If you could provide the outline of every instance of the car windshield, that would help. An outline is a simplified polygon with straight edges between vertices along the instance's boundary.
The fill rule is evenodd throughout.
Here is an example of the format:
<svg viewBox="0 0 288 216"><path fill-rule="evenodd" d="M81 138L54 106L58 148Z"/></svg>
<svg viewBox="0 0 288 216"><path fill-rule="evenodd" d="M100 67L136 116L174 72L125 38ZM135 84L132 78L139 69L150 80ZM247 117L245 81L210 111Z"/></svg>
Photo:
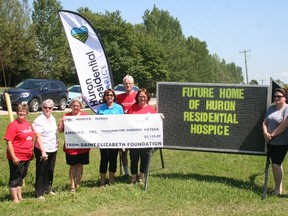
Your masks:
<svg viewBox="0 0 288 216"><path fill-rule="evenodd" d="M117 91L126 91L123 85L120 85L116 86L114 90Z"/></svg>
<svg viewBox="0 0 288 216"><path fill-rule="evenodd" d="M40 86L41 88L43 82L42 81L34 80L25 80L14 87L17 87L15 88L30 89L40 89Z"/></svg>
<svg viewBox="0 0 288 216"><path fill-rule="evenodd" d="M116 91L121 91L125 92L126 91L124 86L119 84L120 85L118 85L113 89ZM137 86L133 86L133 88L132 89L136 92L138 92L139 88Z"/></svg>
<svg viewBox="0 0 288 216"><path fill-rule="evenodd" d="M68 91L70 92L81 93L81 87L79 86L71 86Z"/></svg>

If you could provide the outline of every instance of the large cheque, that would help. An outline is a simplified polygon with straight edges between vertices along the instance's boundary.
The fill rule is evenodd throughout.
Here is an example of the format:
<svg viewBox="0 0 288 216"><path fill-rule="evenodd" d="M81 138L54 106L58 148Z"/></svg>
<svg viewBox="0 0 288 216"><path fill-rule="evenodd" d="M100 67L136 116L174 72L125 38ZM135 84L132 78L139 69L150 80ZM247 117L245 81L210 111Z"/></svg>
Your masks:
<svg viewBox="0 0 288 216"><path fill-rule="evenodd" d="M130 115L99 115L77 116L65 116L64 123L65 132L64 130L65 138L66 148L115 148L119 149L124 148L159 148L163 147L163 127L161 114L132 114Z"/></svg>

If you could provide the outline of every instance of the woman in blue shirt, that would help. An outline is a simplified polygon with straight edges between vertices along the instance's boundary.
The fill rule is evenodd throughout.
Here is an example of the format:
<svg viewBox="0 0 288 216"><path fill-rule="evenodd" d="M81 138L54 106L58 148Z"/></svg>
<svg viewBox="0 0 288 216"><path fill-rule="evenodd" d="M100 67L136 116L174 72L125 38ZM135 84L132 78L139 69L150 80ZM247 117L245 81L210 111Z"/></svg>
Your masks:
<svg viewBox="0 0 288 216"><path fill-rule="evenodd" d="M106 175L108 167L108 162L109 164L109 185L113 184L114 180L114 178L117 168L117 163L118 149L100 149L100 153L101 157L100 162L100 185L101 187L105 186L105 183ZM107 89L104 93L103 102L104 102L99 108L97 111L97 114L102 115L120 114L124 114L124 112L122 106L116 103L116 96L115 92L111 89Z"/></svg>

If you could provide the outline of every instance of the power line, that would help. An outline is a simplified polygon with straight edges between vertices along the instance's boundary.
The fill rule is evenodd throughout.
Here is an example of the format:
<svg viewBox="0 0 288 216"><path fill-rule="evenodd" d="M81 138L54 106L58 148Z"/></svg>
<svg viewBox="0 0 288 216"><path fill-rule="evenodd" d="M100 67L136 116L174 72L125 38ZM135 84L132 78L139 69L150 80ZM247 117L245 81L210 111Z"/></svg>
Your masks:
<svg viewBox="0 0 288 216"><path fill-rule="evenodd" d="M233 51L227 51L226 49L223 49L223 46L227 46L230 50L234 48L238 49L241 43L229 30L204 0L199 2L200 1L190 0L194 7L192 8L186 6L183 2L179 0L175 0L182 9L181 13L177 13L177 15L183 18L183 12L188 12L186 13L196 21L192 22L191 20L184 20L190 25L198 25L205 26L206 31L209 31L205 33L202 31L198 31L202 37L201 39L207 43L210 52L213 54L216 52L219 57L223 59L227 55L230 59L224 59L229 61L233 58L235 63L236 56ZM219 46L218 40L222 40L220 39L225 40L225 44ZM199 14L194 11L195 10L200 11L203 16L199 18ZM210 48L211 46L214 47L214 52ZM211 38L212 34L214 36ZM222 51L222 55L220 54Z"/></svg>

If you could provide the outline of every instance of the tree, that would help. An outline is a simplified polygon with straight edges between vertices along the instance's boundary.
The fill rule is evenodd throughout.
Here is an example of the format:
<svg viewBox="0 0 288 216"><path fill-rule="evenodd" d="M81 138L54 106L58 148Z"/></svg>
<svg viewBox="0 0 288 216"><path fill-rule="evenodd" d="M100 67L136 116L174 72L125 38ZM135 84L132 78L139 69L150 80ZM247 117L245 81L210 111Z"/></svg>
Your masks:
<svg viewBox="0 0 288 216"><path fill-rule="evenodd" d="M112 13L108 12L104 14L94 13L87 8L81 8L77 11L88 20L97 32L102 42L108 57L108 61L111 67L115 84L122 83L123 77L127 74L133 75L133 71L132 71L136 64L135 63L139 57L138 51L135 46L136 40L135 35L132 24L127 23L123 20L119 11L113 12Z"/></svg>
<svg viewBox="0 0 288 216"><path fill-rule="evenodd" d="M55 0L34 0L33 5L32 19L33 21L33 29L37 38L36 44L38 53L36 58L39 62L37 71L35 71L35 76L45 78L64 79L68 80L71 79L71 76L75 78L75 74L73 66L71 53L64 32L60 19L58 15L58 10L63 9L59 1Z"/></svg>
<svg viewBox="0 0 288 216"><path fill-rule="evenodd" d="M139 68L138 74L135 74L141 86L146 88L152 93L156 93L156 87L157 81L165 81L168 77L168 71L164 59L164 51L163 46L162 48L154 37L143 32L143 26L139 24L136 28L136 36L138 40L137 47L140 53L141 58L139 59L140 61L138 62Z"/></svg>
<svg viewBox="0 0 288 216"><path fill-rule="evenodd" d="M152 35L154 39L158 42L163 50L163 56L165 67L168 71L167 81L190 82L211 82L234 83L240 83L243 78L241 68L236 66L234 63L228 64L223 60L221 62L220 58L210 55L206 42L190 36L186 40L185 38L178 20L170 16L168 11L159 10L154 4L152 11L146 10L143 17L144 23L144 27L148 35Z"/></svg>
<svg viewBox="0 0 288 216"><path fill-rule="evenodd" d="M1 69L1 74L5 73L5 77L7 82L4 81L4 76L0 80L0 84L4 85L4 82L9 86L14 85L30 74L29 66L33 67L34 39L33 34L31 34L29 27L30 22L29 15L27 0L24 0L22 5L19 0L0 0L0 30L0 47Z"/></svg>
<svg viewBox="0 0 288 216"><path fill-rule="evenodd" d="M82 8L77 11L88 20L96 30L105 48L112 71L114 82L115 84L122 83L123 77L127 74L133 75L136 84L140 86L148 88L150 91L155 92L156 86L156 80L166 79L166 72L163 65L163 50L160 49L159 44L155 43L156 39L144 33L142 25L136 25L134 26L124 21L119 11L113 12L106 12L105 14L93 13L87 8Z"/></svg>
<svg viewBox="0 0 288 216"><path fill-rule="evenodd" d="M253 80L250 81L249 84L254 85L258 85L258 81L253 79Z"/></svg>
<svg viewBox="0 0 288 216"><path fill-rule="evenodd" d="M88 8L79 8L78 12L88 20L96 30L104 46L112 71L115 84L121 83L124 76L128 74L133 76L137 85L148 88L152 92L156 92L156 82L161 81L198 82L243 83L242 69L233 63L226 63L225 59L221 59L215 54L210 56L206 42L192 36L185 38L178 20L170 15L168 11L160 10L154 5L153 9L144 11L143 23L133 25L122 18L120 11L100 13L94 13ZM0 16L1 20L0 27L0 59L3 63L3 67L9 78L9 83L17 82L30 77L62 79L66 84L77 84L77 76L69 46L57 11L63 8L58 0L33 0L32 24L30 20L27 0L22 0L23 4L18 0L0 0Z"/></svg>
<svg viewBox="0 0 288 216"><path fill-rule="evenodd" d="M164 52L163 59L166 65L168 72L167 81L181 81L183 78L185 81L187 70L182 66L183 60L185 57L185 38L182 32L181 26L178 20L170 16L169 11L160 10L154 5L152 11L146 10L144 14L143 18L145 30L147 34L153 36L154 40L156 40L161 46Z"/></svg>
<svg viewBox="0 0 288 216"><path fill-rule="evenodd" d="M189 71L187 74L188 76L186 80L192 82L207 82L207 80L211 73L211 70L212 66L210 60L209 53L206 42L203 42L198 39L191 36L186 41L186 47L185 45L186 52L186 56L190 59L190 64L186 65L189 67L185 68Z"/></svg>

